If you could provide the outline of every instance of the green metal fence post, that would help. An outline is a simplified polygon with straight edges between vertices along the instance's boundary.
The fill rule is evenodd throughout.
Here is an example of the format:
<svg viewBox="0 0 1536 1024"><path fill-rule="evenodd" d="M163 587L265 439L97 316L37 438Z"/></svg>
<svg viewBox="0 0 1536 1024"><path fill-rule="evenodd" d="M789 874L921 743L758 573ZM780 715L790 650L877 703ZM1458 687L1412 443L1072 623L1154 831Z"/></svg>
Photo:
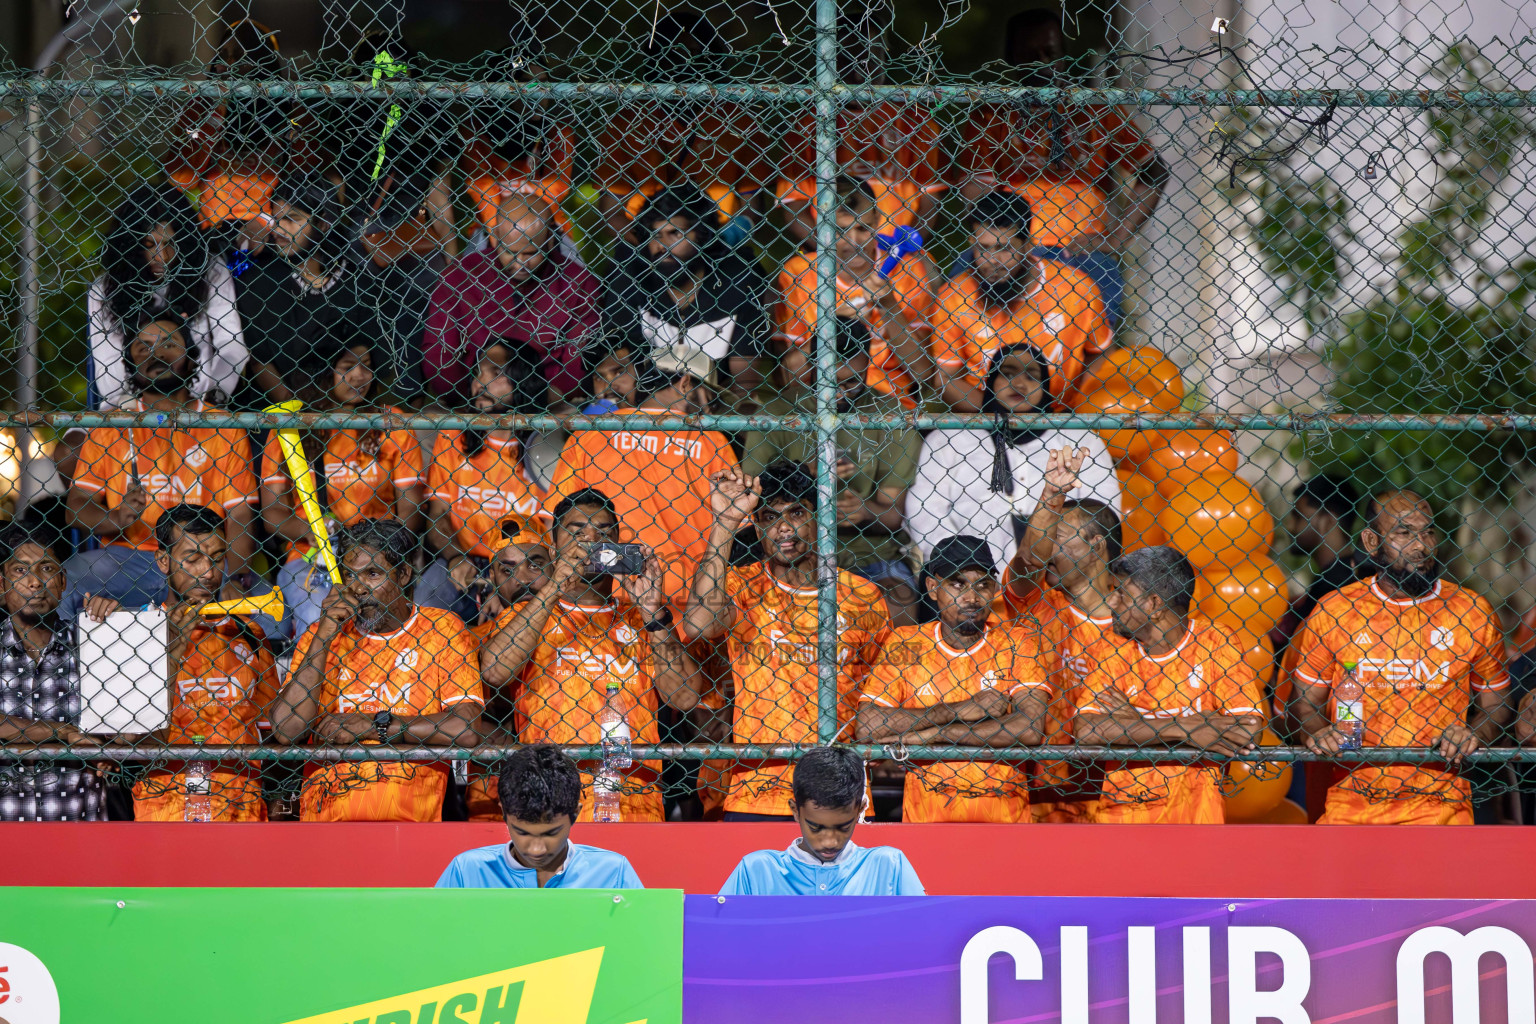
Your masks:
<svg viewBox="0 0 1536 1024"><path fill-rule="evenodd" d="M817 0L815 38L816 244L817 277L816 306L816 337L817 381L816 404L817 469L818 697L817 736L820 743L830 743L837 735L837 615L836 516L834 482L836 425L835 290L837 104L831 92L837 81L836 0Z"/></svg>

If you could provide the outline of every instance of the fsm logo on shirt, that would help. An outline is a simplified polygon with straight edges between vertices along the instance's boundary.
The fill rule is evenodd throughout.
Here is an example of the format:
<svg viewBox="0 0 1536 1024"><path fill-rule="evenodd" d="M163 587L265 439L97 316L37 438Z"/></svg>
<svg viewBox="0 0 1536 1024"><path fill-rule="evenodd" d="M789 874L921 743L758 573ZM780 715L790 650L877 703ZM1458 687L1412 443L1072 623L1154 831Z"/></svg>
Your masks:
<svg viewBox="0 0 1536 1024"><path fill-rule="evenodd" d="M1435 627L1431 630L1429 643L1432 648L1438 650L1451 650L1455 645L1455 630L1448 628Z"/></svg>
<svg viewBox="0 0 1536 1024"><path fill-rule="evenodd" d="M8 1024L60 1024L60 1005L57 987L49 970L35 954L21 946L0 942L0 1020Z"/></svg>

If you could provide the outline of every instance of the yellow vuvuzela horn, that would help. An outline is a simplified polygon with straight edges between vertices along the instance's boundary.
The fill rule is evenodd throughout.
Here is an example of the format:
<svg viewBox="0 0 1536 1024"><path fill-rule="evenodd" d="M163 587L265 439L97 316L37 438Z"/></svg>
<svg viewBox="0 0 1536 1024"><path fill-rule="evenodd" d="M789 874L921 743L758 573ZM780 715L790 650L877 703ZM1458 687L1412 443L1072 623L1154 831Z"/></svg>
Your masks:
<svg viewBox="0 0 1536 1024"><path fill-rule="evenodd" d="M308 461L304 454L298 429L291 428L277 428L276 432L288 472L297 492L300 510L310 528L318 550L318 557L329 572L333 585L340 585L341 581L339 570L318 499L315 479ZM298 400L268 406L264 411L269 414L297 413L304 403Z"/></svg>
<svg viewBox="0 0 1536 1024"><path fill-rule="evenodd" d="M285 608L281 593L277 588L266 594L225 601L217 601L204 605L200 610L199 615L208 616L267 614L275 620L281 620L284 614Z"/></svg>

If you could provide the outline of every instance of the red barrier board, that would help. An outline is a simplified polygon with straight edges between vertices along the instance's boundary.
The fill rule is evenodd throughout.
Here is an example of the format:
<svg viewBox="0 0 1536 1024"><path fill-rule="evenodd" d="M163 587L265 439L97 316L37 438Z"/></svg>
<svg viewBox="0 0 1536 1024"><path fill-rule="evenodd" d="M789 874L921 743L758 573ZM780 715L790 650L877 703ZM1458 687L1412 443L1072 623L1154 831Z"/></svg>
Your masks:
<svg viewBox="0 0 1536 1024"><path fill-rule="evenodd" d="M1512 827L1269 826L923 825L861 825L854 839L862 845L894 845L905 851L931 893L1053 896L1490 899L1536 899L1536 829ZM505 829L496 824L294 824L14 823L0 826L0 884L63 886L419 886L432 884L452 856L467 848L505 841ZM792 824L676 824L578 825L575 840L624 852L648 886L713 894L743 854L755 849L786 846L797 833Z"/></svg>

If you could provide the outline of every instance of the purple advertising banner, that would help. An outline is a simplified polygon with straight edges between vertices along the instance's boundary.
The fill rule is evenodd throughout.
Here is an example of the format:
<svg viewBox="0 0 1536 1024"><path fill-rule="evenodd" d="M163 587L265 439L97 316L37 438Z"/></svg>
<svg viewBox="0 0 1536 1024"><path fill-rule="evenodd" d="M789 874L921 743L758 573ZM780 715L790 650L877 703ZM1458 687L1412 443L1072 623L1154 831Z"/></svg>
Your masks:
<svg viewBox="0 0 1536 1024"><path fill-rule="evenodd" d="M822 1020L845 1024L1239 1024L1536 1024L1532 950L1536 945L1536 902L1152 899L987 897L687 897L685 903L684 1024L789 1024Z"/></svg>

